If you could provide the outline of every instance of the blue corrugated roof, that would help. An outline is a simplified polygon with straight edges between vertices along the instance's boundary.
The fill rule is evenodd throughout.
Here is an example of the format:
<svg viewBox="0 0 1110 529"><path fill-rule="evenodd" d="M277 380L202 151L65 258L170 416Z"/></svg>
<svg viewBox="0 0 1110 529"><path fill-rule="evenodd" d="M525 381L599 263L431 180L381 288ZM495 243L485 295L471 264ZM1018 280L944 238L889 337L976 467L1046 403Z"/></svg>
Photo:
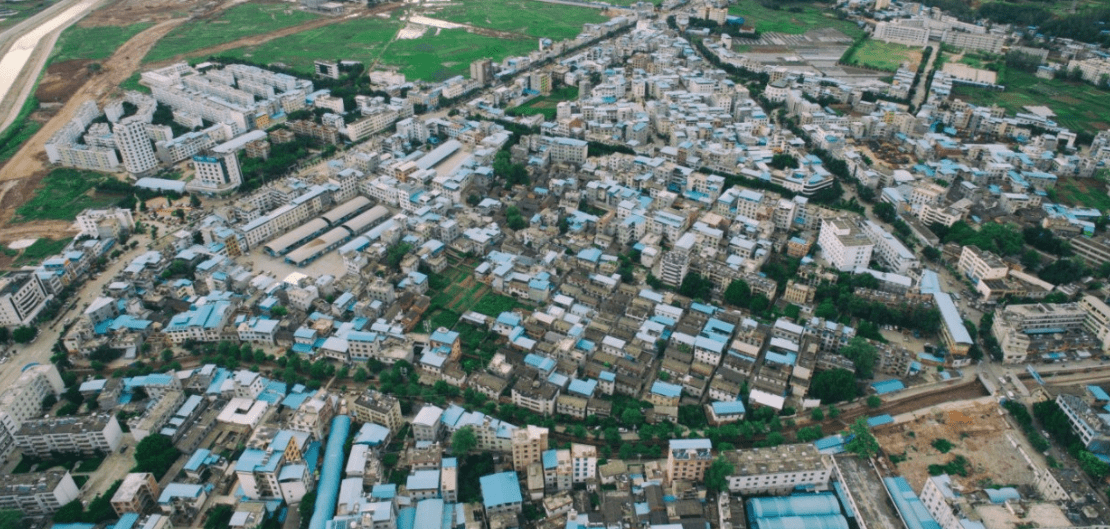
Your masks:
<svg viewBox="0 0 1110 529"><path fill-rule="evenodd" d="M995 504L1000 504L1010 500L1021 500L1021 495L1014 487L1003 487L1005 488L993 489L984 489L984 492L987 494L990 501Z"/></svg>
<svg viewBox="0 0 1110 529"><path fill-rule="evenodd" d="M483 497L483 504L487 509L509 504L522 503L522 497L518 480L517 473L509 471L480 477L480 485Z"/></svg>
<svg viewBox="0 0 1110 529"><path fill-rule="evenodd" d="M908 529L941 529L940 525L930 515L921 501L904 478L900 477L890 477L882 479L897 509Z"/></svg>
<svg viewBox="0 0 1110 529"><path fill-rule="evenodd" d="M1095 385L1088 385L1087 389L1092 395L1096 400L1103 401L1110 401L1110 395L1106 394L1108 393L1100 387Z"/></svg>
<svg viewBox="0 0 1110 529"><path fill-rule="evenodd" d="M542 461L544 469L555 469L558 465L558 455L557 450L547 450L542 453Z"/></svg>
<svg viewBox="0 0 1110 529"><path fill-rule="evenodd" d="M741 414L745 413L745 407L741 401L731 401L729 402L713 402L711 406L714 413L719 416Z"/></svg>
<svg viewBox="0 0 1110 529"><path fill-rule="evenodd" d="M893 392L905 389L905 385L900 380L894 379L880 381L871 383L871 385L879 395L887 394Z"/></svg>
<svg viewBox="0 0 1110 529"><path fill-rule="evenodd" d="M893 423L894 421L892 416L888 414L886 414L873 417L869 418L867 421L868 426L872 428L883 425Z"/></svg>
<svg viewBox="0 0 1110 529"><path fill-rule="evenodd" d="M308 529L324 529L326 522L332 518L335 511L340 479L344 470L344 445L349 433L351 419L345 415L339 415L332 419L331 429L326 448L321 476L317 489L317 502Z"/></svg>

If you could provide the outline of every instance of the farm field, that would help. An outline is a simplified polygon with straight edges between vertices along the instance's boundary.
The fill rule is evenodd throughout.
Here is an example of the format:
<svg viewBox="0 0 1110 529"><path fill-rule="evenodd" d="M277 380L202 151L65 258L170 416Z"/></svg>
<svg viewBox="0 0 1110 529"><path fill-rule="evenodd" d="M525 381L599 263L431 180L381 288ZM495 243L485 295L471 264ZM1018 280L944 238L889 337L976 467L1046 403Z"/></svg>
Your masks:
<svg viewBox="0 0 1110 529"><path fill-rule="evenodd" d="M429 289L427 293L431 298L430 305L422 321L432 329L443 327L450 329L455 327L462 315L471 310L495 318L502 312L529 306L510 297L495 293L484 283L475 280L474 275L475 263L470 261L459 262L451 259L452 265L440 273L429 274Z"/></svg>
<svg viewBox="0 0 1110 529"><path fill-rule="evenodd" d="M510 109L507 113L512 116L543 114L547 120L554 120L557 112L557 104L560 102L574 100L578 98L578 88L574 87L565 87L554 91L548 96L540 96L520 106Z"/></svg>
<svg viewBox="0 0 1110 529"><path fill-rule="evenodd" d="M1105 182L1105 175L1096 174L1097 178L1059 178L1055 188L1049 192L1051 198L1065 204L1092 207L1104 211L1110 210L1110 198L1107 194Z"/></svg>
<svg viewBox="0 0 1110 529"><path fill-rule="evenodd" d="M107 177L99 173L69 169L54 169L42 181L42 186L31 199L17 209L14 222L25 222L37 220L73 220L83 209L103 207L116 201L120 198L114 195L106 196L94 191L96 183Z"/></svg>
<svg viewBox="0 0 1110 529"><path fill-rule="evenodd" d="M135 35L153 25L147 21L122 27L106 26L86 27L74 25L65 30L59 37L49 61L52 64L72 60L101 60L109 57L124 43Z"/></svg>
<svg viewBox="0 0 1110 529"><path fill-rule="evenodd" d="M469 33L463 29L442 29L436 34L434 29L418 39L393 41L380 59L384 64L396 67L410 79L419 79L429 81L443 80L456 75L467 75L471 61L482 58L490 58L497 61L510 56L525 55L536 47L535 40L508 40Z"/></svg>
<svg viewBox="0 0 1110 529"><path fill-rule="evenodd" d="M545 37L554 40L571 39L581 32L584 23L600 23L608 20L598 9L540 2L529 0L466 0L463 2L450 4L428 16L448 21L497 30L514 32L533 37Z"/></svg>
<svg viewBox="0 0 1110 529"><path fill-rule="evenodd" d="M922 50L898 44L882 42L868 39L864 42L852 55L846 62L854 65L887 71L897 71L903 62L908 62L911 71L916 69L921 60Z"/></svg>
<svg viewBox="0 0 1110 529"><path fill-rule="evenodd" d="M237 57L264 64L280 62L305 75L313 74L313 60L325 58L337 58L362 61L366 64L370 64L379 57L386 44L393 38L399 27L398 22L377 18L351 20L275 39L258 46L239 48L223 53L224 56Z"/></svg>
<svg viewBox="0 0 1110 529"><path fill-rule="evenodd" d="M964 86L953 87L952 97L974 104L987 106L997 104L1010 112L1025 112L1024 105L1044 105L1056 113L1055 122L1074 131L1083 131L1093 134L1110 127L1110 93L1085 83L1040 79L1029 73L1012 69L1006 71L1004 76L1000 75L999 83L1007 86L1005 91L997 92Z"/></svg>
<svg viewBox="0 0 1110 529"><path fill-rule="evenodd" d="M214 20L196 20L188 22L170 32L144 57L144 62L155 62L169 59L177 55L204 48L237 40L249 36L262 34L307 22L319 18L319 16L297 9L294 4L282 3L246 3L234 6Z"/></svg>
<svg viewBox="0 0 1110 529"><path fill-rule="evenodd" d="M852 21L839 19L830 10L818 5L796 4L776 10L768 8L757 2L744 2L729 6L729 14L744 17L746 25L753 25L758 32L763 33L772 32L790 34L801 34L813 29L824 28L836 29L853 38L861 37L865 33ZM794 12L789 9L796 9L801 12Z"/></svg>

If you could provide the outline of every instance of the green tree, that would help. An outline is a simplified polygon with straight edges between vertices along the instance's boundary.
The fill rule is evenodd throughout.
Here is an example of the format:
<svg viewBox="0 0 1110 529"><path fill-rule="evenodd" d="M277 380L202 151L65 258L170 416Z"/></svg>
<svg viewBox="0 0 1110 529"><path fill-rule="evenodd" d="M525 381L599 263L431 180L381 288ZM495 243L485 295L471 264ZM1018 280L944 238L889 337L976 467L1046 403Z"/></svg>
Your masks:
<svg viewBox="0 0 1110 529"><path fill-rule="evenodd" d="M822 403L827 404L850 400L856 397L857 391L854 375L848 370L838 368L832 370L820 371L814 376L810 386L809 394L814 397L820 399ZM830 409L830 417L833 414Z"/></svg>
<svg viewBox="0 0 1110 529"><path fill-rule="evenodd" d="M310 524L312 516L315 510L316 496L316 492L309 492L302 497L302 499L298 508L300 520L300 529L307 529Z"/></svg>
<svg viewBox="0 0 1110 529"><path fill-rule="evenodd" d="M728 490L728 478L736 469L727 458L723 456L718 456L705 471L704 479L707 491L711 493L719 493Z"/></svg>
<svg viewBox="0 0 1110 529"><path fill-rule="evenodd" d="M730 282L723 295L724 301L731 305L742 308L748 308L751 298L751 289L747 282L742 279L737 279Z"/></svg>
<svg viewBox="0 0 1110 529"><path fill-rule="evenodd" d="M468 453L476 447L478 441L475 432L471 426L466 426L455 431L451 439L451 443L452 453L457 456L463 455Z"/></svg>
<svg viewBox="0 0 1110 529"><path fill-rule="evenodd" d="M872 408L872 409L880 407L882 404L882 399L876 395L872 395L867 398L867 403L868 407Z"/></svg>
<svg viewBox="0 0 1110 529"><path fill-rule="evenodd" d="M878 352L877 348L862 337L856 336L840 349L840 354L848 358L854 362L856 376L863 379L868 379L872 377L874 373L874 367L878 357Z"/></svg>
<svg viewBox="0 0 1110 529"><path fill-rule="evenodd" d="M368 378L368 373L365 368L361 366L357 368L353 377L354 382L359 383L365 382Z"/></svg>
<svg viewBox="0 0 1110 529"><path fill-rule="evenodd" d="M207 516L203 525L204 529L221 529L227 527L233 514L233 509L230 505L224 504L219 504L208 511Z"/></svg>
<svg viewBox="0 0 1110 529"><path fill-rule="evenodd" d="M170 437L160 434L152 434L145 437L136 445L135 454L136 464L132 472L148 472L153 474L156 479L161 479L179 457L180 453L174 446Z"/></svg>
<svg viewBox="0 0 1110 529"><path fill-rule="evenodd" d="M880 448L878 442L871 433L865 418L859 417L849 428L848 433L854 437L845 445L846 450L855 454L861 457L868 458L874 457L879 452Z"/></svg>
<svg viewBox="0 0 1110 529"><path fill-rule="evenodd" d="M823 435L820 425L813 425L811 426L801 428L797 431L796 436L797 441L802 442L810 442L821 438Z"/></svg>
<svg viewBox="0 0 1110 529"><path fill-rule="evenodd" d="M713 286L712 281L702 276L696 272L689 272L683 279L678 290L679 293L692 299L709 300L711 295Z"/></svg>
<svg viewBox="0 0 1110 529"><path fill-rule="evenodd" d="M886 202L882 202L875 205L872 210L876 217L885 222L890 223L894 222L897 218L896 211L892 204Z"/></svg>
<svg viewBox="0 0 1110 529"><path fill-rule="evenodd" d="M167 363L171 361L174 355L172 349L165 349L161 351L160 356L163 363Z"/></svg>
<svg viewBox="0 0 1110 529"><path fill-rule="evenodd" d="M28 326L19 326L12 333L12 338L16 343L23 344L29 343L34 340L38 332L36 328Z"/></svg>
<svg viewBox="0 0 1110 529"><path fill-rule="evenodd" d="M13 509L0 510L0 529L24 529L23 518L23 514L21 511Z"/></svg>
<svg viewBox="0 0 1110 529"><path fill-rule="evenodd" d="M811 419L814 421L823 421L825 417L824 413L820 407L815 407L811 412Z"/></svg>

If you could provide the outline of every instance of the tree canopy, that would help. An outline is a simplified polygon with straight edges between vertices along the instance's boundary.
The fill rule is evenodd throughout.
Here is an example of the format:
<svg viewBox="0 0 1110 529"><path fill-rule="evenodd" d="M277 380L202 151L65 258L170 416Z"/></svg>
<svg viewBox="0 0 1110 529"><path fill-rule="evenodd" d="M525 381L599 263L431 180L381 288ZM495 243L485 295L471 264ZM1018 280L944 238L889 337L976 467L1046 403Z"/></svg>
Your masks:
<svg viewBox="0 0 1110 529"><path fill-rule="evenodd" d="M814 376L810 386L809 394L813 397L820 399L823 404L828 404L850 400L856 397L857 390L853 373L845 369L838 369L817 372Z"/></svg>
<svg viewBox="0 0 1110 529"><path fill-rule="evenodd" d="M467 453L474 449L477 445L477 438L473 428L468 425L455 431L451 439L452 452L456 455L462 455Z"/></svg>
<svg viewBox="0 0 1110 529"><path fill-rule="evenodd" d="M856 336L851 339L847 345L841 347L840 354L848 358L854 362L856 376L862 379L868 379L872 377L874 373L874 367L877 360L878 354L877 348L862 337Z"/></svg>
<svg viewBox="0 0 1110 529"><path fill-rule="evenodd" d="M143 438L136 447L135 452L136 465L132 471L137 472L148 472L154 475L157 479L161 479L181 454L174 446L171 438L161 434L152 434Z"/></svg>
<svg viewBox="0 0 1110 529"><path fill-rule="evenodd" d="M846 450L861 457L870 458L878 454L880 447L877 440L871 433L866 421L865 417L859 417L849 428L848 433L854 437L845 445Z"/></svg>
<svg viewBox="0 0 1110 529"><path fill-rule="evenodd" d="M734 472L735 468L727 458L723 456L719 456L713 462L706 471L704 478L707 491L719 493L728 490L728 476Z"/></svg>

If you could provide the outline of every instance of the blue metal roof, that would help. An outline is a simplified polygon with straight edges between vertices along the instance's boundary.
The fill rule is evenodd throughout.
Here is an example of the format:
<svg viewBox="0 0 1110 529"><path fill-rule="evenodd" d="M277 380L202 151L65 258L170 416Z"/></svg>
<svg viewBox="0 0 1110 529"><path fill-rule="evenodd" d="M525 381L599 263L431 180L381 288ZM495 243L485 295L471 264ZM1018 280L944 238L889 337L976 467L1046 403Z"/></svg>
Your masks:
<svg viewBox="0 0 1110 529"><path fill-rule="evenodd" d="M555 469L558 465L558 455L557 450L547 450L542 453L542 461L544 469Z"/></svg>
<svg viewBox="0 0 1110 529"><path fill-rule="evenodd" d="M941 529L940 525L930 515L921 501L904 478L900 477L890 477L882 479L892 500L908 529Z"/></svg>
<svg viewBox="0 0 1110 529"><path fill-rule="evenodd" d="M1106 394L1108 393L1100 387L1095 385L1088 385L1087 389L1092 395L1096 400L1103 401L1110 401L1110 395Z"/></svg>
<svg viewBox="0 0 1110 529"><path fill-rule="evenodd" d="M516 472L507 471L480 477L480 485L483 497L483 504L487 509L509 504L522 503L522 496Z"/></svg>
<svg viewBox="0 0 1110 529"><path fill-rule="evenodd" d="M894 379L880 381L871 383L872 388L880 395L886 394L905 389L905 385L900 380Z"/></svg>
<svg viewBox="0 0 1110 529"><path fill-rule="evenodd" d="M868 427L872 428L883 425L893 423L894 421L892 416L888 414L886 414L873 417L869 418L867 421Z"/></svg>
<svg viewBox="0 0 1110 529"><path fill-rule="evenodd" d="M652 384L651 392L655 394L670 398L676 398L680 396L682 391L682 386L677 385L657 380Z"/></svg>
<svg viewBox="0 0 1110 529"><path fill-rule="evenodd" d="M424 470L416 470L407 477L406 484L407 489L411 491L416 490L438 490L440 482L440 471L437 469L426 469Z"/></svg>
<svg viewBox="0 0 1110 529"><path fill-rule="evenodd" d="M728 402L714 402L710 404L713 411L717 416L742 414L746 411L742 401L732 401Z"/></svg>
<svg viewBox="0 0 1110 529"><path fill-rule="evenodd" d="M997 504L1002 504L1009 500L1021 500L1021 495L1014 487L1003 487L1005 488L993 489L983 489L992 503Z"/></svg>
<svg viewBox="0 0 1110 529"><path fill-rule="evenodd" d="M317 499L316 506L309 524L309 529L324 529L326 522L334 516L339 486L344 468L344 445L349 433L351 418L346 415L337 415L332 421L330 434L328 439L320 481L317 488Z"/></svg>

